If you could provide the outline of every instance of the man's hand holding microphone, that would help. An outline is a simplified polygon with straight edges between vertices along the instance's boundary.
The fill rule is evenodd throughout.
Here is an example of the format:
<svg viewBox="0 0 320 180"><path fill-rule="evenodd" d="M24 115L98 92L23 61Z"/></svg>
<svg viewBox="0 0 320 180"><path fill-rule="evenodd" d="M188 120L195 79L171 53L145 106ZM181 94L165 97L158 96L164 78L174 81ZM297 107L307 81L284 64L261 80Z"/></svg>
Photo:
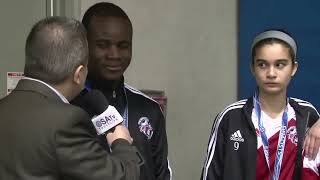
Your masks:
<svg viewBox="0 0 320 180"><path fill-rule="evenodd" d="M83 100L88 105L86 106L91 107L92 111L96 114L96 116L92 118L92 122L96 130L98 135L105 134L106 138L107 141L110 147L115 140L119 139L123 139L127 140L131 145L133 141L133 140L127 128L123 125L122 126L123 119L122 117L116 109L116 108L110 105L105 97L102 93L101 91L93 89L86 94L85 95Z"/></svg>

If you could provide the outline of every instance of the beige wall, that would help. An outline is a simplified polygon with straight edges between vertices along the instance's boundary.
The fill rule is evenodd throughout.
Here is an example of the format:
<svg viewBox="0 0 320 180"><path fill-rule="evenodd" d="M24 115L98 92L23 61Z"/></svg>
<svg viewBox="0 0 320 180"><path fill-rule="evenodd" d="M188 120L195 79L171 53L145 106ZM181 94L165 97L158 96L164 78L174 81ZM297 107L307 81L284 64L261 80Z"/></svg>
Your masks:
<svg viewBox="0 0 320 180"><path fill-rule="evenodd" d="M34 23L42 18L46 17L46 1L44 0L23 1L19 0L2 0L0 4L0 20L1 24L0 33L0 91L0 97L6 96L7 80L7 71L23 71L24 65L24 49L26 37Z"/></svg>
<svg viewBox="0 0 320 180"><path fill-rule="evenodd" d="M0 98L6 95L7 83L7 71L15 71L22 72L24 67L24 48L27 35L31 29L32 26L39 20L51 14L50 12L51 1L53 6L53 15L63 15L71 17L79 18L81 9L79 0L35 0L30 1L12 0L1 0L0 5L0 23L1 21L0 37L1 41L0 46Z"/></svg>
<svg viewBox="0 0 320 180"><path fill-rule="evenodd" d="M132 63L126 74L126 82L138 88L165 90L168 97L167 130L169 145L169 156L173 173L173 180L192 180L199 179L212 123L215 116L225 105L236 100L237 81L237 5L236 0L203 0L199 1L189 0L163 0L159 1L141 0L115 0L110 2L116 3L126 11L131 19L134 27L133 56ZM81 0L81 15L91 5L96 1Z"/></svg>

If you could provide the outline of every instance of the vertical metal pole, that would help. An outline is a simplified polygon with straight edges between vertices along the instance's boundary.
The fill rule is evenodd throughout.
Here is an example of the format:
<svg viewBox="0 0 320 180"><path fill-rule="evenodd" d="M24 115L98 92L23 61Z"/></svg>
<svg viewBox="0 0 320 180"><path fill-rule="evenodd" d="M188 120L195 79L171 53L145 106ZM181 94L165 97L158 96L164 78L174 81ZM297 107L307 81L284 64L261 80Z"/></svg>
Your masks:
<svg viewBox="0 0 320 180"><path fill-rule="evenodd" d="M46 0L46 16L48 17L49 16L53 16L54 14L54 8L53 10L54 3L53 5L53 0Z"/></svg>

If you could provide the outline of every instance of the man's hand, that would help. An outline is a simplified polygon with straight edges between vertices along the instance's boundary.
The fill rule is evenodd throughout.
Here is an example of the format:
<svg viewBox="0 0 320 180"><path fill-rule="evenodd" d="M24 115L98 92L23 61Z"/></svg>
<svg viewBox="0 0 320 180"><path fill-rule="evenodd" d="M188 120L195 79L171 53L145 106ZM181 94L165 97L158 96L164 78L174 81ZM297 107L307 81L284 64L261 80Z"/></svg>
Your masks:
<svg viewBox="0 0 320 180"><path fill-rule="evenodd" d="M121 139L119 138L127 140L131 145L133 141L133 139L130 135L129 131L128 130L125 126L121 125L117 125L114 129L114 131L112 132L108 131L106 135L107 143L108 141L109 146L111 146L111 144L117 139Z"/></svg>
<svg viewBox="0 0 320 180"><path fill-rule="evenodd" d="M316 157L319 150L320 142L320 121L318 118L318 121L307 131L306 136L304 142L304 152L305 156L309 158L314 160Z"/></svg>

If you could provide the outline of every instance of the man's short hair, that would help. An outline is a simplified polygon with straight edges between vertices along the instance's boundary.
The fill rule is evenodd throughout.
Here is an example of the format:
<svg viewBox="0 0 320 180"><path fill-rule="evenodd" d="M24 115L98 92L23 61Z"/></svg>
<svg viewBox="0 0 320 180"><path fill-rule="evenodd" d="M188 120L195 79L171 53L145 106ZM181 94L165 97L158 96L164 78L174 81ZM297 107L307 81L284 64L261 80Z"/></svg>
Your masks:
<svg viewBox="0 0 320 180"><path fill-rule="evenodd" d="M117 17L127 19L130 24L132 29L132 24L130 19L123 9L122 9L118 6L112 3L106 2L99 2L101 3L97 3L90 7L85 13L83 17L82 22L88 32L91 29L89 28L92 17L96 16L97 17Z"/></svg>
<svg viewBox="0 0 320 180"><path fill-rule="evenodd" d="M86 30L80 22L74 19L70 18L54 16L43 19L36 23L31 30L27 38L25 48L25 61L24 74L28 77L35 78L51 84L59 84L71 76L79 65L87 65L88 61L88 45L86 37Z"/></svg>

